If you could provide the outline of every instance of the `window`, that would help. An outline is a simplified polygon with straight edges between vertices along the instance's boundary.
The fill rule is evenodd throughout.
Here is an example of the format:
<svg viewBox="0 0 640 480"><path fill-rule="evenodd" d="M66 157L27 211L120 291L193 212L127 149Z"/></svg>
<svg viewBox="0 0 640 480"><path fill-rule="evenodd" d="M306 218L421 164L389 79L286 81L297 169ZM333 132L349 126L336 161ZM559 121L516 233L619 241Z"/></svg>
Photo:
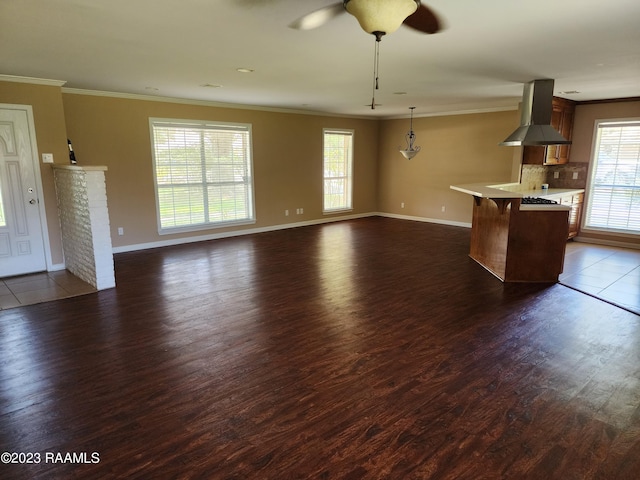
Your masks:
<svg viewBox="0 0 640 480"><path fill-rule="evenodd" d="M251 148L251 125L160 119L150 119L153 147L153 154L159 233L164 234L179 231L190 231L234 224L254 223L254 218Z"/></svg>
<svg viewBox="0 0 640 480"><path fill-rule="evenodd" d="M353 156L353 131L344 131L323 129L323 166L324 176L323 199L323 209L325 213L343 210L348 210L352 208L352 178Z"/></svg>
<svg viewBox="0 0 640 480"><path fill-rule="evenodd" d="M631 121L601 121L596 124L596 136L592 164L592 170L588 192L588 200L585 227L595 229L627 233L640 234L640 119Z"/></svg>

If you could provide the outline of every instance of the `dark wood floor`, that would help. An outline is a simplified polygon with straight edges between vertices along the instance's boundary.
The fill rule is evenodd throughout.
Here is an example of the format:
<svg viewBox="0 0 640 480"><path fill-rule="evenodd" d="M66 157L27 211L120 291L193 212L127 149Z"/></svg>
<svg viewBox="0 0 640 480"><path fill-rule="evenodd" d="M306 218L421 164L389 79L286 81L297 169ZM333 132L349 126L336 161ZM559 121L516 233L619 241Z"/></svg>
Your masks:
<svg viewBox="0 0 640 480"><path fill-rule="evenodd" d="M640 471L640 317L561 285L503 284L468 257L469 229L375 217L358 220L116 255L117 289L0 312L0 452L39 453L40 464L0 464L1 479L189 479L637 479ZM51 463L73 459L68 452L87 463Z"/></svg>

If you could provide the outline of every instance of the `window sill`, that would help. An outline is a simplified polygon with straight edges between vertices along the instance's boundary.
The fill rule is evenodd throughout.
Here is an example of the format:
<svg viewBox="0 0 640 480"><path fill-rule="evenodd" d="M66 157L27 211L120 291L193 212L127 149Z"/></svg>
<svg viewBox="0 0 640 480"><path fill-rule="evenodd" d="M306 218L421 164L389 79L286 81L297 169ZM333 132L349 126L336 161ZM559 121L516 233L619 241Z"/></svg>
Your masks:
<svg viewBox="0 0 640 480"><path fill-rule="evenodd" d="M640 235L640 231L635 232L628 230L619 230L607 228L589 227L581 227L581 232L593 234L616 236L637 239Z"/></svg>
<svg viewBox="0 0 640 480"><path fill-rule="evenodd" d="M325 210L323 211L323 215L342 214L340 213L351 212L353 211L353 208L343 208L345 209L341 209Z"/></svg>
<svg viewBox="0 0 640 480"><path fill-rule="evenodd" d="M203 231L206 230L214 230L231 227L246 225L252 225L256 223L256 219L249 219L250 220L227 221L229 222L212 223L197 225L192 225L181 227L158 229L158 235L169 235Z"/></svg>

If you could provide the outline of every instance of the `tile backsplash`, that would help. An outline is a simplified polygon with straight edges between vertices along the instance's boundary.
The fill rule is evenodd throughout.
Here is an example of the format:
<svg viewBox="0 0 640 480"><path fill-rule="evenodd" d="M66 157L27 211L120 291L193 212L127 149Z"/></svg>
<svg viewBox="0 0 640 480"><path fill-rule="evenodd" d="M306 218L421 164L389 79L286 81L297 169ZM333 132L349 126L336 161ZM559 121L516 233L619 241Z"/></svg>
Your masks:
<svg viewBox="0 0 640 480"><path fill-rule="evenodd" d="M569 164L548 166L538 165L522 165L521 176L521 183L524 188L531 189L539 189L543 183L548 183L550 188L585 189L587 181L587 170L588 164L584 163L567 163ZM558 178L554 178L556 173ZM577 173L577 178L573 178Z"/></svg>
<svg viewBox="0 0 640 480"><path fill-rule="evenodd" d="M546 181L547 167L540 165L528 165L524 164L526 165L522 165L521 174L521 179L520 183L525 190L535 190L540 188L542 183L548 183Z"/></svg>

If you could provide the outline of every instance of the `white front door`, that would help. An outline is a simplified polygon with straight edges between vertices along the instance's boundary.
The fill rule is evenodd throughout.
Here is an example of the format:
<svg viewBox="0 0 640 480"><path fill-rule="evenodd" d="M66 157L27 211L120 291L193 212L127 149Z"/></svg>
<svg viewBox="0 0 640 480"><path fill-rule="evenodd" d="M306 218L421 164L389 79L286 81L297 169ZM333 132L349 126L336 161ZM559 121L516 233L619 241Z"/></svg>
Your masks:
<svg viewBox="0 0 640 480"><path fill-rule="evenodd" d="M11 107L4 104L0 110L0 277L24 274L46 270L46 261L39 204L40 199L36 177L33 141L27 110L22 106Z"/></svg>

